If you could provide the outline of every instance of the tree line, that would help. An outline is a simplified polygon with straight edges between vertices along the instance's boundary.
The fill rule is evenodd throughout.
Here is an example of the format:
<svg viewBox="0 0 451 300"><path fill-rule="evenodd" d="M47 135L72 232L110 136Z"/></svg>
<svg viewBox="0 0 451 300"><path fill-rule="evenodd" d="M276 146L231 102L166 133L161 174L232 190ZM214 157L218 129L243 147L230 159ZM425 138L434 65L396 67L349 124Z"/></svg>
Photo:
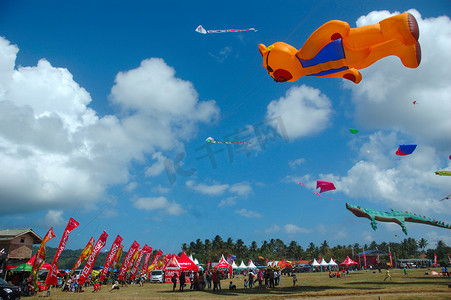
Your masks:
<svg viewBox="0 0 451 300"><path fill-rule="evenodd" d="M425 249L430 244L423 238L416 240L412 238L406 238L398 243L394 242L387 243L383 242L378 244L374 241L369 244L335 245L332 248L326 240L319 245L310 242L305 250L297 241L292 241L287 245L280 239L276 239L264 240L260 245L254 240L247 246L241 238L235 241L230 237L225 241L217 234L212 240L208 239L203 240L198 239L189 243L183 243L181 250L177 255L180 255L184 250L187 255L192 255L199 260L200 263L215 262L219 261L222 255L232 255L236 256L238 262L242 260L247 264L248 259L262 263L266 260L279 260L283 258L290 261L309 260L320 257L330 260L330 257L342 262L347 256L353 257L364 250L379 250L387 253L391 251L393 259L418 258L423 252L428 259L433 259L436 253L438 258L438 263L444 262L448 262L447 253L451 254L451 247L447 246L443 241L438 241L434 248ZM81 253L82 249L75 250L65 249L61 254L58 260L58 269L71 269ZM98 254L95 265L101 267L105 263L108 253L107 251L103 251ZM46 262L51 263L56 252L57 248L46 247ZM123 252L122 258L117 266L119 268L127 252ZM33 253L37 252L39 246L33 246ZM156 254L157 250L154 250L151 259Z"/></svg>

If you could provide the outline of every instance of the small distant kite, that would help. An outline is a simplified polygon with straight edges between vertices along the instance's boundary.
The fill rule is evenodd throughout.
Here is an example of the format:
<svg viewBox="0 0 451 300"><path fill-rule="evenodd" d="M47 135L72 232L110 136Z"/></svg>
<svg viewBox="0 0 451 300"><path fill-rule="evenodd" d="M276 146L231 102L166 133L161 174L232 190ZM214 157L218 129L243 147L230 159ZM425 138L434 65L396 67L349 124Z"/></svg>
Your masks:
<svg viewBox="0 0 451 300"><path fill-rule="evenodd" d="M353 134L355 134L359 132L357 129L352 129L351 127L350 132Z"/></svg>
<svg viewBox="0 0 451 300"><path fill-rule="evenodd" d="M396 237L400 237L399 236L395 234L394 236Z"/></svg>
<svg viewBox="0 0 451 300"><path fill-rule="evenodd" d="M451 199L451 194L449 194L449 195L445 197L438 201L442 201Z"/></svg>
<svg viewBox="0 0 451 300"><path fill-rule="evenodd" d="M321 195L320 193L327 191L336 189L333 183L331 182L326 181L322 180L317 180L317 187L315 188L320 188L320 192L315 192L315 194L321 197L333 200L340 200L338 199L332 198ZM301 185L304 186L305 186L303 183L299 182L297 183Z"/></svg>
<svg viewBox="0 0 451 300"><path fill-rule="evenodd" d="M451 176L451 171L438 170L440 171L436 171L435 174L441 176Z"/></svg>
<svg viewBox="0 0 451 300"><path fill-rule="evenodd" d="M417 101L416 100L412 102L415 106L417 102Z"/></svg>
<svg viewBox="0 0 451 300"><path fill-rule="evenodd" d="M451 159L451 155L449 155L449 159Z"/></svg>
<svg viewBox="0 0 451 300"><path fill-rule="evenodd" d="M249 142L237 142L221 141L216 141L211 137L210 137L206 139L206 142L220 144L253 144Z"/></svg>
<svg viewBox="0 0 451 300"><path fill-rule="evenodd" d="M399 145L399 147L397 151L396 150L396 155L403 156L410 155L416 149L417 145L413 144L401 144L403 145Z"/></svg>
<svg viewBox="0 0 451 300"><path fill-rule="evenodd" d="M216 30L207 30L202 27L202 25L200 25L194 30L197 32L202 34L213 33L217 33L236 32L256 31L254 32L258 31L254 28L242 29L234 29Z"/></svg>

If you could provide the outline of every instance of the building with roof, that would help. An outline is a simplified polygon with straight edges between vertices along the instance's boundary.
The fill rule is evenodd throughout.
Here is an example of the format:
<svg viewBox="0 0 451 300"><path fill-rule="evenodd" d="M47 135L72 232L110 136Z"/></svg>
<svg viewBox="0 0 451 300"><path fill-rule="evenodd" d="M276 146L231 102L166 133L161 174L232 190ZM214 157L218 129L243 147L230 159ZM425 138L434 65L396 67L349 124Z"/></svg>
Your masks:
<svg viewBox="0 0 451 300"><path fill-rule="evenodd" d="M363 252L358 253L354 258L355 261L359 263L360 266L365 266L365 259L366 261L366 266L368 267L377 265L384 261L388 261L387 260L386 256L389 254L382 251L375 249L377 250L367 250Z"/></svg>
<svg viewBox="0 0 451 300"><path fill-rule="evenodd" d="M17 229L0 229L0 250L2 254L0 256L0 277L3 278L5 277L7 268L9 266L16 266L20 264L25 263L32 257L32 249L34 244L40 244L43 239L30 228L19 228Z"/></svg>

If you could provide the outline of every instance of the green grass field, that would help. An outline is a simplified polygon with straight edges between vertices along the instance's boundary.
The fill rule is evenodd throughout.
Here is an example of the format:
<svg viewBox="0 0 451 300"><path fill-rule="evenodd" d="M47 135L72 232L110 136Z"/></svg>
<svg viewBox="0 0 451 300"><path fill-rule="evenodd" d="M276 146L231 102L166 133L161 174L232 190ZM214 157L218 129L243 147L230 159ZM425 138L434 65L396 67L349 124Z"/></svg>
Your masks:
<svg viewBox="0 0 451 300"><path fill-rule="evenodd" d="M295 299L305 298L328 299L451 299L451 278L446 278L424 274L431 271L426 269L408 270L408 276L404 275L403 270L391 270L392 281L383 281L385 277L385 272L362 271L350 272L346 278L328 278L328 272L318 273L297 273L298 281L296 287L293 287L291 277L283 276L281 285L271 289L244 289L243 276L237 276L232 280L238 289L231 292L228 288L230 280L225 279L221 281L222 291L215 292L211 290L199 291L190 291L188 284L184 292L172 292L172 284L156 284L146 283L143 287L131 285L110 292L111 286L103 286L101 291L93 293L93 288L88 286L83 293L64 293L59 289L52 289L50 299L57 299L193 299L271 299L275 298L282 299L286 298ZM41 299L46 293L40 293L36 296L27 299Z"/></svg>

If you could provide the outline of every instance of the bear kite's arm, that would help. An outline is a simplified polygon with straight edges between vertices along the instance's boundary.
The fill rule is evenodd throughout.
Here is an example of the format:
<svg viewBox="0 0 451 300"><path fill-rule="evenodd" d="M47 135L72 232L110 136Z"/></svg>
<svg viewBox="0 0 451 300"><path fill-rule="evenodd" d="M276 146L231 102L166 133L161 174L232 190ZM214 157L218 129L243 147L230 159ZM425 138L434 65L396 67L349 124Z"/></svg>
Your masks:
<svg viewBox="0 0 451 300"><path fill-rule="evenodd" d="M309 60L315 57L319 52L322 48L332 41L343 37L347 37L350 31L350 27L348 23L341 21L337 20L333 20L324 24L313 32L296 55L299 59L304 60Z"/></svg>
<svg viewBox="0 0 451 300"><path fill-rule="evenodd" d="M350 68L346 70L344 70L339 72L321 76L316 76L319 77L323 78L330 77L335 77L347 79L357 84L362 80L362 76L360 72L356 69L354 68Z"/></svg>

